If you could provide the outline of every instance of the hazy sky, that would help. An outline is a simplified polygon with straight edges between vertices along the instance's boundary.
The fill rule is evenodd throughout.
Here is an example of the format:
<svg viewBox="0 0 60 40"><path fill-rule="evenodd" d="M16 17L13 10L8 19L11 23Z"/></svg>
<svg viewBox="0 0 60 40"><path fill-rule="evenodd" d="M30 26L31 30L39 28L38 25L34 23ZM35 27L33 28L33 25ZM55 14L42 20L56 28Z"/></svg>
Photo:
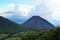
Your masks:
<svg viewBox="0 0 60 40"><path fill-rule="evenodd" d="M60 23L60 0L0 0L0 16L2 16L10 19L17 22L19 21L23 21L22 22L34 15L37 15L42 17L50 22L55 25L59 25Z"/></svg>

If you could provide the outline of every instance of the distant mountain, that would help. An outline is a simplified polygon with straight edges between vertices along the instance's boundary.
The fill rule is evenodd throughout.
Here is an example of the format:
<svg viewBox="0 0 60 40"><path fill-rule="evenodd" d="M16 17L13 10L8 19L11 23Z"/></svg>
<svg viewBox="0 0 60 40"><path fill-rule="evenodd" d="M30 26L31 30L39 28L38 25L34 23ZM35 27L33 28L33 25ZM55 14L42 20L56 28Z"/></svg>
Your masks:
<svg viewBox="0 0 60 40"><path fill-rule="evenodd" d="M32 17L22 24L23 26L36 30L34 29L45 30L49 29L54 28L54 24L53 26L51 23L44 19L39 16L34 16Z"/></svg>
<svg viewBox="0 0 60 40"><path fill-rule="evenodd" d="M20 25L12 21L0 16L0 33L14 33L19 32L25 30L23 29L25 28Z"/></svg>

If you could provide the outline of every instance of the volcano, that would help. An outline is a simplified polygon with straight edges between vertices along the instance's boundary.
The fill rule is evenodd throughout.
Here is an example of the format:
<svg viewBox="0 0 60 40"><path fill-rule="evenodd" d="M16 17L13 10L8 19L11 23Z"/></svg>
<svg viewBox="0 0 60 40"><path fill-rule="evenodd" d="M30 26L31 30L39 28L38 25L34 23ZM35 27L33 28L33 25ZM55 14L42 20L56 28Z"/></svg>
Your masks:
<svg viewBox="0 0 60 40"><path fill-rule="evenodd" d="M45 30L54 28L54 24L53 26L51 23L44 19L39 16L32 16L32 17L23 23L22 25L29 28L34 29Z"/></svg>

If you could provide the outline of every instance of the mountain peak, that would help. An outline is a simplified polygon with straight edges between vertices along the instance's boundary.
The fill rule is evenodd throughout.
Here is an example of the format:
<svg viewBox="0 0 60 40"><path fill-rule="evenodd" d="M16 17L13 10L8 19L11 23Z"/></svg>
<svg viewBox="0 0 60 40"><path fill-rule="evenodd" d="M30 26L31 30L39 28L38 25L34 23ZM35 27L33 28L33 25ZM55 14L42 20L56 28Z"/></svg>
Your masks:
<svg viewBox="0 0 60 40"><path fill-rule="evenodd" d="M41 17L37 15L34 15L36 16L32 16L35 17Z"/></svg>
<svg viewBox="0 0 60 40"><path fill-rule="evenodd" d="M22 24L23 25L26 27L34 28L43 29L49 29L54 28L54 24L53 26L51 23L39 16L32 16L32 17Z"/></svg>

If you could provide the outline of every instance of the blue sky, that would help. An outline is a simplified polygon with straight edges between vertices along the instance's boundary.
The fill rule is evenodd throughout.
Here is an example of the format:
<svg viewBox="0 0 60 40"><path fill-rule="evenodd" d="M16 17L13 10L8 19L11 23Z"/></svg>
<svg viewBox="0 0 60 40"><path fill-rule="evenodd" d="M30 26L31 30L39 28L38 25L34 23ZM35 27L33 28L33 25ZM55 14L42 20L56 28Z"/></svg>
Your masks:
<svg viewBox="0 0 60 40"><path fill-rule="evenodd" d="M52 24L56 25L60 25L60 0L0 0L0 16L6 17L7 18L18 23L22 23L28 19L32 16L36 15L40 16L45 19L52 23Z"/></svg>

